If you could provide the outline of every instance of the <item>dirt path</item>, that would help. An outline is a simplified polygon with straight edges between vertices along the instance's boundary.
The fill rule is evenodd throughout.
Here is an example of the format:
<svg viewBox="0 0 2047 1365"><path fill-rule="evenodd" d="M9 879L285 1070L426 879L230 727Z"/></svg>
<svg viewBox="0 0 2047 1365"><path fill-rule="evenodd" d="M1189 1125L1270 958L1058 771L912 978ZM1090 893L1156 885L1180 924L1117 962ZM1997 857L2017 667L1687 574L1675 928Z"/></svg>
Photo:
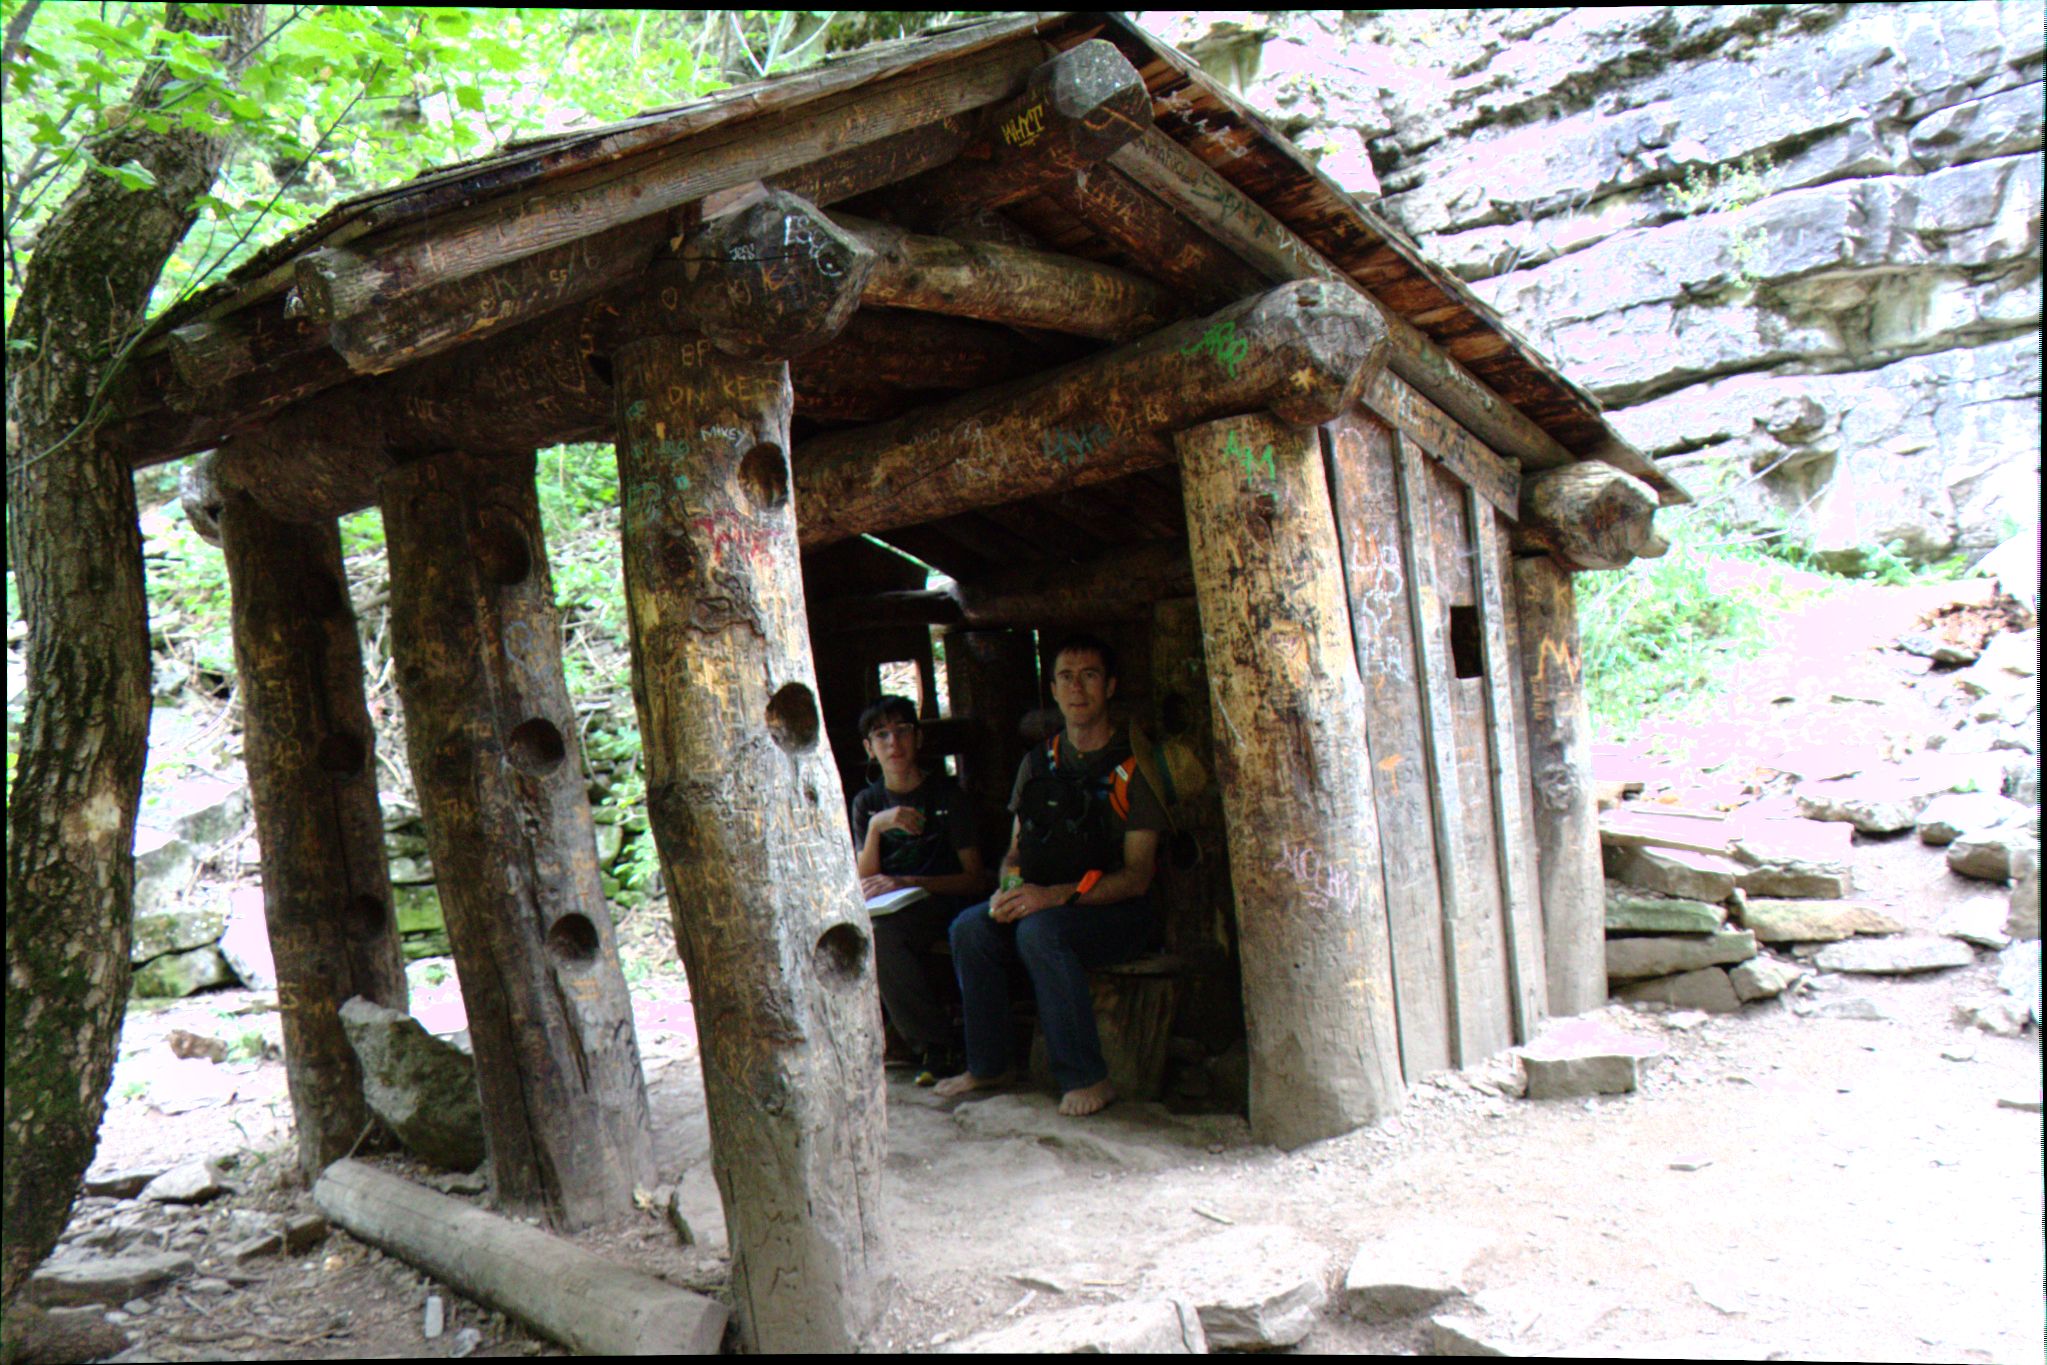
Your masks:
<svg viewBox="0 0 2047 1365"><path fill-rule="evenodd" d="M1073 1304L1125 1301L1170 1290L1156 1274L1162 1256L1232 1227L1285 1224L1320 1248L1332 1292L1361 1242L1418 1224L1463 1228L1486 1238L1470 1284L1495 1330L1534 1350L1637 1357L2023 1361L2043 1360L2041 1055L2037 1030L2007 1039L1962 1029L1950 1015L1955 1001L1993 991L1997 957L1985 951L1975 966L1910 979L1819 977L1816 998L1866 996L1881 1019L1802 1017L1780 1001L1702 1020L1608 1009L1607 1021L1668 1049L1635 1095L1577 1102L1512 1100L1457 1074L1424 1079L1396 1120L1286 1155L1251 1143L1241 1120L1124 1103L1089 1121L1059 1120L1045 1095L1001 1095L946 1108L900 1078L891 1079L887 1193L898 1285L875 1346L923 1351ZM474 1331L476 1355L556 1353L555 1349L339 1233L302 1256L227 1264L237 1211L311 1207L289 1180L288 1109L277 1061L178 1062L163 1041L174 1027L237 1041L244 1030L277 1035L262 998L230 991L131 1016L98 1164L165 1166L183 1158L231 1155L240 1192L190 1211L150 1211L148 1227L200 1257L198 1275L122 1310L140 1360L448 1355ZM1942 679L1897 654L1871 655L1924 607L1875 595L1815 609L1794 637L1804 643L1755 668L1742 701L1672 739L1699 777L1685 801L1767 798L1789 753L1885 739L1910 750L1949 713ZM716 1285L724 1225L711 1182L693 1026L679 978L660 974L634 987L663 1166L702 1245L680 1248L659 1218L637 1218L586 1240L688 1284ZM1856 889L1916 930L1931 931L1958 900L2004 893L1960 880L1909 835L1857 842ZM1371 1328L1340 1315L1335 1292L1299 1351L1416 1353L1428 1349L1422 1320ZM75 1235L144 1215L106 1199L85 1203ZM419 992L414 1007L438 1029L451 1023L450 984ZM450 1309L445 1334L423 1341L420 1314L430 1292Z"/></svg>

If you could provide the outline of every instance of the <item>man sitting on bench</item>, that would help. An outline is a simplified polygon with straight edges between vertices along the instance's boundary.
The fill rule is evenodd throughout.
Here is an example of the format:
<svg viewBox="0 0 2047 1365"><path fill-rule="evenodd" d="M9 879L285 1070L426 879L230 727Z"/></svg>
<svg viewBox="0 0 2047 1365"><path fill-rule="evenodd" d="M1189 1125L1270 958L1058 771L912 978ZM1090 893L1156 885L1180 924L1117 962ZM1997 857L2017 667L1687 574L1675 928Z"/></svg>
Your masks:
<svg viewBox="0 0 2047 1365"><path fill-rule="evenodd" d="M1127 733L1112 725L1107 708L1117 683L1115 650L1094 636L1070 636L1054 655L1052 693L1066 728L1025 757L1008 807L1016 817L1001 889L990 901L970 906L952 922L949 942L964 1005L968 1070L938 1083L935 1094L953 1097L1006 1082L1012 1065L1008 985L1010 963L1020 960L1032 984L1063 1115L1093 1114L1114 1098L1093 1012L1087 969L1130 960L1159 946L1161 919L1148 896L1161 832L1168 824L1165 810L1132 756Z"/></svg>

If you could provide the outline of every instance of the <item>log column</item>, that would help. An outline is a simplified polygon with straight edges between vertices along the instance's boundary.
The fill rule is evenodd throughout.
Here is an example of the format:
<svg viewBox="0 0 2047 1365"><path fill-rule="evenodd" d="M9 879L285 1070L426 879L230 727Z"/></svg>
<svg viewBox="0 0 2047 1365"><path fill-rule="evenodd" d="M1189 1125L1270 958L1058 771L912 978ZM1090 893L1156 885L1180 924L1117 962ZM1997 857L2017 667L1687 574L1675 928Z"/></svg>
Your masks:
<svg viewBox="0 0 2047 1365"><path fill-rule="evenodd" d="M265 917L277 973L286 1067L302 1169L309 1179L352 1149L369 1122L358 1064L337 1016L340 1003L357 994L399 1011L407 1009L407 988L392 908L373 758L374 733L364 700L361 653L335 523L281 523L239 491L216 495L217 519L231 590L233 642L244 713L244 749L261 848Z"/></svg>
<svg viewBox="0 0 2047 1365"><path fill-rule="evenodd" d="M881 1265L880 1179L884 1132L880 1021L869 928L853 870L843 794L823 738L807 633L787 454L792 396L786 363L730 360L707 343L651 339L626 344L615 356L625 577L638 712L648 771L649 821L660 849L702 1045L714 1169L731 1235L733 1300L745 1349L767 1353L853 1349L878 1315Z"/></svg>
<svg viewBox="0 0 2047 1365"><path fill-rule="evenodd" d="M1250 1121L1255 1137L1288 1148L1341 1133L1390 1114L1402 1100L1388 933L1361 687L1351 637L1344 581L1318 431L1254 413L1193 428L1177 437L1201 625L1205 637L1218 769L1237 901L1243 988L1250 1057Z"/></svg>
<svg viewBox="0 0 2047 1365"><path fill-rule="evenodd" d="M1591 722L1582 683L1582 659L1572 576L1550 558L1542 556L1513 561L1520 625L1518 639L1527 696L1529 754L1547 971L1548 1013L1559 1017L1600 1007L1607 999L1604 947L1604 886L1595 789L1591 774Z"/></svg>
<svg viewBox="0 0 2047 1365"><path fill-rule="evenodd" d="M652 1183L651 1131L630 1003L599 878L576 727L561 667L559 634L529 456L487 460L458 453L399 467L384 481L383 502L392 578L393 635L409 748L469 1023L496 1198L515 1211L539 1213L558 1228L589 1225L629 1210L634 1186Z"/></svg>
<svg viewBox="0 0 2047 1365"><path fill-rule="evenodd" d="M944 633L952 714L970 722L968 743L960 754L960 782L971 798L988 867L997 867L1009 843L1013 823L1007 805L1019 765L1028 748L1020 729L1024 716L1037 705L1035 646L1030 631L1008 629L972 630L955 628Z"/></svg>

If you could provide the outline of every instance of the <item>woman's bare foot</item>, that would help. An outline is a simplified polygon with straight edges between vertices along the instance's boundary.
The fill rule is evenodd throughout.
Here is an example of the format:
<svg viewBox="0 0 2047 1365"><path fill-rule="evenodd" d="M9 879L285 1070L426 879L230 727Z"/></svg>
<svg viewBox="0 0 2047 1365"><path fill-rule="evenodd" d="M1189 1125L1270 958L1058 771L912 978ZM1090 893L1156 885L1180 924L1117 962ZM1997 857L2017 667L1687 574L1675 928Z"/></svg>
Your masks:
<svg viewBox="0 0 2047 1365"><path fill-rule="evenodd" d="M1090 1086L1066 1092L1062 1097L1059 1106L1059 1113L1066 1116L1084 1116L1097 1112L1116 1099L1116 1094L1110 1082L1105 1079Z"/></svg>
<svg viewBox="0 0 2047 1365"><path fill-rule="evenodd" d="M969 1071L938 1081L933 1088L933 1095L943 1098L955 1098L979 1090L1000 1087L1008 1082L1007 1074L991 1078L978 1077Z"/></svg>

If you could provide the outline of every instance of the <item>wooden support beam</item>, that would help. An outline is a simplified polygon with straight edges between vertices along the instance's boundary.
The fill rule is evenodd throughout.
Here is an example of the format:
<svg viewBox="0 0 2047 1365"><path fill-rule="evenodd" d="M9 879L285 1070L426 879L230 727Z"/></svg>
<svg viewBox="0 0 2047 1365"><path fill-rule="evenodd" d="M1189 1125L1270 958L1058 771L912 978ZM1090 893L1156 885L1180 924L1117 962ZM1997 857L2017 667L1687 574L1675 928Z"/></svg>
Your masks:
<svg viewBox="0 0 2047 1365"><path fill-rule="evenodd" d="M283 524L239 492L219 497L218 525L230 584L233 643L244 714L244 751L262 855L262 884L268 936L275 961L287 1080L293 1109L300 1167L308 1180L353 1150L369 1123L359 1066L339 1019L340 1004L356 994L402 1012L407 1009L407 988L386 867L371 723L364 699L361 653L335 524Z"/></svg>
<svg viewBox="0 0 2047 1365"><path fill-rule="evenodd" d="M1109 158L1111 166L1197 224L1270 280L1319 279L1336 281L1363 294L1367 292L1213 168L1156 129L1119 150ZM1566 465L1578 459L1533 421L1389 309L1386 320L1393 350L1387 366L1486 446L1534 470ZM1688 500L1641 456L1617 441L1591 455L1655 482L1671 502Z"/></svg>
<svg viewBox="0 0 2047 1365"><path fill-rule="evenodd" d="M964 215L1037 194L1091 167L1151 125L1151 99L1142 77L1113 44L1096 38L1060 54L1037 69L1022 94L986 112L981 131L954 163L902 182L889 193L889 205L901 220L927 230L942 230Z"/></svg>
<svg viewBox="0 0 2047 1365"><path fill-rule="evenodd" d="M1030 565L959 583L957 591L966 623L978 627L1072 625L1149 619L1154 604L1165 598L1190 596L1193 590L1193 572L1184 541L1121 544L1087 561L1064 567Z"/></svg>
<svg viewBox="0 0 2047 1365"><path fill-rule="evenodd" d="M1318 432L1255 413L1208 424L1177 437L1215 723L1216 757L1236 893L1250 1062L1250 1123L1255 1138L1288 1148L1345 1132L1393 1113L1403 1100L1387 925L1362 693L1353 653L1339 554Z"/></svg>
<svg viewBox="0 0 2047 1365"><path fill-rule="evenodd" d="M352 1235L433 1276L469 1298L501 1312L578 1355L602 1357L714 1354L719 1351L729 1314L720 1302L609 1261L538 1229L435 1192L353 1159L331 1165L312 1188L314 1202L329 1219Z"/></svg>
<svg viewBox="0 0 2047 1365"><path fill-rule="evenodd" d="M241 312L172 329L167 339L167 352L179 378L192 390L211 390L245 374L293 362L319 351L327 342L325 330L305 319L285 316L282 300L271 299Z"/></svg>
<svg viewBox="0 0 2047 1365"><path fill-rule="evenodd" d="M629 1212L635 1187L653 1182L649 1117L630 1004L599 879L576 726L562 672L560 636L534 486L532 457L488 460L457 453L398 467L385 479L383 505L391 573L393 638L410 755L471 1031L494 1193L508 1207L570 1229Z"/></svg>
<svg viewBox="0 0 2047 1365"><path fill-rule="evenodd" d="M1379 827L1403 1071L1409 1082L1453 1064L1447 991L1443 883L1432 796L1433 782L1423 659L1410 598L1410 560L1402 534L1393 428L1368 412L1352 412L1329 424L1328 471L1349 605L1351 634L1365 697L1367 741Z"/></svg>
<svg viewBox="0 0 2047 1365"><path fill-rule="evenodd" d="M791 360L792 380L798 389L866 389L876 385L913 389L975 389L1028 375L1068 357L1036 344L1003 327L918 313L862 306L836 339Z"/></svg>
<svg viewBox="0 0 2047 1365"><path fill-rule="evenodd" d="M713 1160L732 1245L732 1292L744 1350L772 1353L854 1349L880 1310L884 1109L880 1027L869 926L853 872L843 793L825 745L805 621L787 454L792 397L786 364L730 360L709 347L656 338L627 344L615 356L625 589L634 655L634 692L646 753L649 821L660 850L700 1035Z"/></svg>
<svg viewBox="0 0 2047 1365"><path fill-rule="evenodd" d="M1049 200L1086 224L1183 297L1194 311L1209 309L1268 287L1271 281L1178 213L1108 164L1085 176L1047 187Z"/></svg>
<svg viewBox="0 0 2047 1365"><path fill-rule="evenodd" d="M1467 487L1465 506L1478 615L1493 824L1495 830L1509 1000L1516 1043L1530 1042L1547 1010L1542 908L1536 870L1536 841L1525 799L1528 790L1527 763L1520 712L1514 699L1513 641L1517 633L1509 604L1506 558L1494 509Z"/></svg>
<svg viewBox="0 0 2047 1365"><path fill-rule="evenodd" d="M1548 1012L1561 1017L1601 1007L1608 998L1604 948L1604 889L1598 813L1590 760L1592 732L1584 689L1575 596L1571 575L1548 557L1515 559L1513 568L1528 722L1527 746L1546 952Z"/></svg>
<svg viewBox="0 0 2047 1365"><path fill-rule="evenodd" d="M922 235L845 215L833 219L875 253L876 267L861 295L863 304L927 311L1112 340L1128 340L1156 329L1183 311L1163 288L1139 275L1072 257L1001 244Z"/></svg>
<svg viewBox="0 0 2047 1365"><path fill-rule="evenodd" d="M745 359L789 359L836 337L862 300L862 288L877 265L877 254L863 239L838 225L807 201L783 191L769 191L705 225L685 243L682 308L727 355Z"/></svg>
<svg viewBox="0 0 2047 1365"><path fill-rule="evenodd" d="M297 262L296 287L307 317L324 325L373 308L386 308L415 293L730 189L795 169L829 154L866 144L1012 96L1029 71L1031 44L1008 45L814 101L801 107L706 134L677 149L662 149L569 186L543 188L507 204L493 202L461 223L427 235L408 235L383 246L360 241L341 251L310 253Z"/></svg>
<svg viewBox="0 0 2047 1365"><path fill-rule="evenodd" d="M1269 406L1289 420L1313 425L1347 409L1384 363L1385 343L1376 310L1327 285L1298 283L1239 303L1208 317L1177 324L1132 344L995 391L970 394L874 427L813 438L798 455L799 526L806 545L932 520L972 508L1098 483L1165 461L1167 433L1187 425Z"/></svg>
<svg viewBox="0 0 2047 1365"><path fill-rule="evenodd" d="M1653 516L1659 504L1655 488L1609 465L1592 462L1543 472L1528 482L1521 499L1518 540L1523 548L1552 552L1568 569L1593 570L1622 568L1637 558L1657 558L1668 550L1668 542L1654 529Z"/></svg>

